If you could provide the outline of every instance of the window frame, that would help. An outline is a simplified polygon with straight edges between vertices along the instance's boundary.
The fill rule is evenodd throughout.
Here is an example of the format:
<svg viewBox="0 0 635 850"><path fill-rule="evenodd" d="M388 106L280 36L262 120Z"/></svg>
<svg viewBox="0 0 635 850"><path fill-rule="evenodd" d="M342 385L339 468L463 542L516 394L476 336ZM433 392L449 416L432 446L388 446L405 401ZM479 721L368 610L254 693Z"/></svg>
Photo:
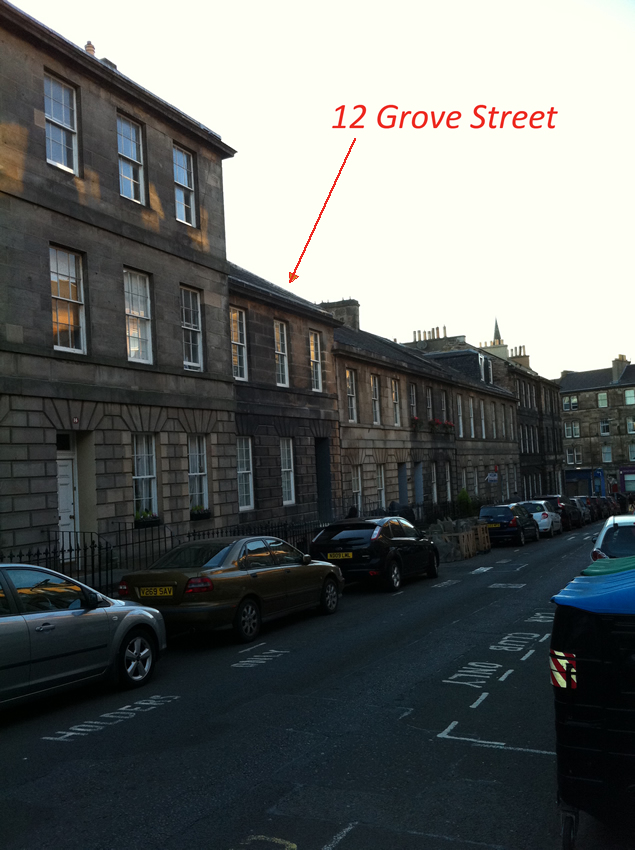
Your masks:
<svg viewBox="0 0 635 850"><path fill-rule="evenodd" d="M188 489L190 504L190 511L194 510L199 507L205 510L209 510L208 473L207 454L207 443L206 436L202 434L188 434ZM197 488L197 493L193 494L192 489L193 479L201 483L200 488ZM192 471L192 457L198 458L197 471ZM199 495L199 490L203 500L193 505L194 496ZM192 451L192 441L196 441L195 452ZM202 453L200 450L202 445Z"/></svg>
<svg viewBox="0 0 635 850"><path fill-rule="evenodd" d="M293 438L289 437L280 437L280 444L281 471L282 489L282 502L283 506L294 505L296 501L294 467L294 453ZM287 493L290 493L290 498L285 499L285 479L287 483Z"/></svg>
<svg viewBox="0 0 635 850"><path fill-rule="evenodd" d="M377 464L376 471L377 492L378 506L380 508L385 509L386 505L385 494L385 464Z"/></svg>
<svg viewBox="0 0 635 850"><path fill-rule="evenodd" d="M313 392L323 392L323 383L321 353L321 335L319 331L309 330L309 358L311 374L311 387Z"/></svg>
<svg viewBox="0 0 635 850"><path fill-rule="evenodd" d="M281 320L274 319L274 350L275 360L276 386L283 387L289 387L289 374L287 334L287 323ZM280 380L281 376L282 371L282 380Z"/></svg>
<svg viewBox="0 0 635 850"><path fill-rule="evenodd" d="M602 463L613 463L612 452L612 446L608 445L604 445L601 447Z"/></svg>
<svg viewBox="0 0 635 850"><path fill-rule="evenodd" d="M144 134L143 125L120 112L117 112L117 139L118 161L119 192L120 196L141 206L145 206L145 178L144 155ZM120 149L120 139L125 140L126 138L120 131L120 122L125 122L138 130L139 136L138 142L134 142L131 136L126 140L133 144L138 145L140 159L135 159ZM122 179L128 180L134 187L135 183L134 178L123 177L121 167L122 163L128 163L134 172L135 166L138 170L138 174L139 198L132 197L122 191Z"/></svg>
<svg viewBox="0 0 635 850"><path fill-rule="evenodd" d="M391 395L393 407L393 423L395 427L400 427L401 425L400 407L399 386L399 379L391 378Z"/></svg>
<svg viewBox="0 0 635 850"><path fill-rule="evenodd" d="M51 287L52 309L52 315L54 326L58 326L57 337L59 341L59 319L56 323L55 318L59 316L58 307L58 302L76 306L78 310L80 347L67 347L54 342L53 349L55 350L80 354L86 354L87 350L86 329L85 301L83 277L83 259L82 255L65 248L49 244L49 274ZM53 281L53 276L55 272L58 292L59 293L59 252L67 255L69 263L69 271L70 273L70 257L74 260L75 270L74 281L80 298L76 300L59 295L54 295L52 291ZM52 266L53 253L56 258L56 269L54 273ZM69 294L71 290L71 278L69 273ZM69 314L70 320L70 307Z"/></svg>
<svg viewBox="0 0 635 850"><path fill-rule="evenodd" d="M132 476L133 498L133 515L135 519L143 519L143 513L148 511L152 518L158 516L156 439L153 433L140 432L133 433L132 450ZM143 466L139 461L143 457L152 459L152 472L144 475L140 470ZM137 482L149 481L150 493L137 496ZM151 450L143 453L138 450L138 444L139 440L149 440L145 447L149 446ZM149 500L151 507L137 510L137 503Z"/></svg>
<svg viewBox="0 0 635 850"><path fill-rule="evenodd" d="M610 436L610 419L601 419L599 422L599 436Z"/></svg>
<svg viewBox="0 0 635 850"><path fill-rule="evenodd" d="M429 421L434 419L433 404L433 398L432 389L429 385L426 389L426 405L427 417Z"/></svg>
<svg viewBox="0 0 635 850"><path fill-rule="evenodd" d="M173 174L175 209L175 219L178 221L194 228L197 227L196 195L196 183L195 160L194 154L173 141ZM183 193L185 199L185 192L191 193L190 206L192 221L179 217L179 202L177 193L179 190ZM186 174L191 173L192 186L190 186L177 180L176 168L185 170ZM190 168L177 163L177 151L190 160ZM186 205L184 201L181 205L186 209Z"/></svg>
<svg viewBox="0 0 635 850"><path fill-rule="evenodd" d="M230 335L232 362L232 373L234 380L247 381L249 376L246 321L246 311L241 308L230 305L229 309L230 327ZM236 337L233 331L236 329Z"/></svg>
<svg viewBox="0 0 635 850"><path fill-rule="evenodd" d="M348 423L357 423L358 417L356 387L356 373L354 369L346 368L345 372L346 378L347 404Z"/></svg>
<svg viewBox="0 0 635 850"><path fill-rule="evenodd" d="M417 418L417 388L415 382L409 382L409 406L411 419Z"/></svg>
<svg viewBox="0 0 635 850"><path fill-rule="evenodd" d="M463 438L464 434L463 421L462 398L461 394L457 394L456 398L457 402L457 414L458 436L459 438Z"/></svg>
<svg viewBox="0 0 635 850"><path fill-rule="evenodd" d="M635 404L635 389L625 389L624 394L624 402L625 406L630 406Z"/></svg>
<svg viewBox="0 0 635 850"><path fill-rule="evenodd" d="M373 422L374 425L380 425L381 423L380 385L379 376L371 373L371 399Z"/></svg>
<svg viewBox="0 0 635 850"><path fill-rule="evenodd" d="M351 482L352 504L358 509L358 516L361 516L362 512L362 507L363 493L362 489L363 485L363 470L362 465L356 464L351 467Z"/></svg>
<svg viewBox="0 0 635 850"><path fill-rule="evenodd" d="M481 398L480 403L480 412L482 439L486 439L486 435L485 412L485 405L483 400Z"/></svg>
<svg viewBox="0 0 635 850"><path fill-rule="evenodd" d="M246 512L254 509L254 491L253 468L252 437L238 436L236 445L237 447L237 488L238 506L239 512ZM248 489L249 503L241 505L241 475L246 477L248 485ZM241 445L247 449L246 455L243 447L242 459L247 459L249 465L245 468L241 468Z"/></svg>
<svg viewBox="0 0 635 850"><path fill-rule="evenodd" d="M597 404L598 408L608 408L608 392L604 391L597 393Z"/></svg>
<svg viewBox="0 0 635 850"><path fill-rule="evenodd" d="M436 461L431 462L431 498L433 504L438 504L438 495L437 474Z"/></svg>
<svg viewBox="0 0 635 850"><path fill-rule="evenodd" d="M470 432L470 437L471 439L475 438L475 433L474 410L474 400L472 396L469 396L469 403L468 408L469 412Z"/></svg>
<svg viewBox="0 0 635 850"><path fill-rule="evenodd" d="M151 296L150 277L147 273L124 267L124 290L125 306L126 328L127 358L129 362L149 365L153 364L152 304ZM129 301L129 296L133 298L142 297L127 287L133 276L139 280L143 280L145 284L145 308L148 314L135 313ZM135 339L142 340L143 338L139 335L135 337L130 332L131 324L134 320L139 323L139 330L144 327L147 331L146 341L148 354L146 359L132 355L131 341Z"/></svg>
<svg viewBox="0 0 635 850"><path fill-rule="evenodd" d="M79 175L78 130L77 91L76 87L64 81L56 75L44 72L44 109L45 121L46 159L47 163L62 170L75 175ZM71 109L75 125L71 126L56 118L51 114L47 114L47 99L46 84L47 80L54 82L72 93L72 102ZM52 138L49 134L49 127L55 127L65 133L71 133L71 147L73 162L72 168L49 157L49 146L53 144Z"/></svg>
<svg viewBox="0 0 635 850"><path fill-rule="evenodd" d="M191 287L181 284L180 287L180 299L181 325L183 341L183 368L187 371L203 372L202 328L201 300L199 291ZM198 317L198 326L185 320L186 311L194 312L191 306L184 305L184 293L189 293L190 297L195 295L196 303L196 313ZM198 363L193 360L188 360L186 354L188 347L192 350L193 345L192 338L197 338L196 345L198 349L199 357ZM185 341L188 334L190 335L190 341Z"/></svg>
<svg viewBox="0 0 635 850"><path fill-rule="evenodd" d="M445 460L445 467L446 493L446 500L449 504L452 500L452 493L451 470L451 466L450 461Z"/></svg>

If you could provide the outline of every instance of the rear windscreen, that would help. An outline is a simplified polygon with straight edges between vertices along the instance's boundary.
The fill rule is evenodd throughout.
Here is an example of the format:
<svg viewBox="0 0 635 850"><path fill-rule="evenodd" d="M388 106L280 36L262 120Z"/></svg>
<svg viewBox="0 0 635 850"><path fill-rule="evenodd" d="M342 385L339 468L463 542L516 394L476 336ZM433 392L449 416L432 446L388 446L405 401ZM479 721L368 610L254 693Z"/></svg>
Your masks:
<svg viewBox="0 0 635 850"><path fill-rule="evenodd" d="M615 558L635 555L635 522L632 524L612 526L607 529L599 547L603 553L610 557Z"/></svg>
<svg viewBox="0 0 635 850"><path fill-rule="evenodd" d="M542 504L533 502L527 502L521 504L531 513L543 512L544 510Z"/></svg>
<svg viewBox="0 0 635 850"><path fill-rule="evenodd" d="M220 564L233 544L227 545L226 541L211 541L182 548L178 548L168 552L153 565L151 569L189 569L216 566Z"/></svg>
<svg viewBox="0 0 635 850"><path fill-rule="evenodd" d="M512 515L511 509L507 507L486 506L481 508L480 513L480 518L508 520Z"/></svg>
<svg viewBox="0 0 635 850"><path fill-rule="evenodd" d="M337 542L339 544L349 545L369 543L372 534L375 528L374 525L367 525L360 527L343 529L335 527L328 528L323 531L316 542L323 543Z"/></svg>

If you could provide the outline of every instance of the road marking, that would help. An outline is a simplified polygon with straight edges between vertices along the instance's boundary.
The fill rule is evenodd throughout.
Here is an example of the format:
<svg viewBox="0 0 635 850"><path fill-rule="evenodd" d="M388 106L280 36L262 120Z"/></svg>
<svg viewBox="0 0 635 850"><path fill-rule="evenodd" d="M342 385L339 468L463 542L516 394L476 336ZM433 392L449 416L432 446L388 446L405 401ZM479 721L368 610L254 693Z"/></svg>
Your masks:
<svg viewBox="0 0 635 850"><path fill-rule="evenodd" d="M487 567L480 567L472 571L472 574L476 574L483 573L489 570L493 569L493 567L489 566Z"/></svg>
<svg viewBox="0 0 635 850"><path fill-rule="evenodd" d="M453 721L443 732L438 734L437 737L468 742L476 746L514 751L526 752L538 754L546 754L556 756L555 752L536 749L510 746L503 742L485 741L468 737L454 736L450 734L458 724L458 721Z"/></svg>
<svg viewBox="0 0 635 850"><path fill-rule="evenodd" d="M483 685L487 683L487 678L495 674L502 665L491 662L469 662L469 663L447 679L441 681L445 683L464 685L478 689L482 689ZM463 681L466 679L471 681Z"/></svg>
<svg viewBox="0 0 635 850"><path fill-rule="evenodd" d="M359 822L352 822L340 832L336 835L333 838L329 843L322 848L322 850L333 850L343 839Z"/></svg>
<svg viewBox="0 0 635 850"><path fill-rule="evenodd" d="M501 564L510 563L510 559L502 559L496 562L497 564Z"/></svg>
<svg viewBox="0 0 635 850"><path fill-rule="evenodd" d="M539 642L543 642L548 639L549 639L551 635L550 633L546 633L539 641Z"/></svg>
<svg viewBox="0 0 635 850"><path fill-rule="evenodd" d="M453 580L451 579L432 586L435 588L441 588L450 586L455 584L460 583L460 580Z"/></svg>
<svg viewBox="0 0 635 850"><path fill-rule="evenodd" d="M506 673L502 675L504 676L499 677L499 681L503 681L515 671L512 669L510 669L506 671Z"/></svg>
<svg viewBox="0 0 635 850"><path fill-rule="evenodd" d="M243 668L256 666L260 664L266 664L267 662L279 657L284 654L289 654L290 651L269 650L259 655L252 656L248 659L242 660L231 665L233 667L238 667Z"/></svg>
<svg viewBox="0 0 635 850"><path fill-rule="evenodd" d="M403 589L402 591L396 592L391 594L391 596L396 597L394 596L400 595L404 592Z"/></svg>
<svg viewBox="0 0 635 850"><path fill-rule="evenodd" d="M590 540L591 539L591 535L587 535L583 538L586 542L586 540Z"/></svg>
<svg viewBox="0 0 635 850"><path fill-rule="evenodd" d="M470 708L476 708L489 696L488 692L484 692L474 703L470 705Z"/></svg>
<svg viewBox="0 0 635 850"><path fill-rule="evenodd" d="M525 622L552 622L554 617L555 613L554 611L550 611L546 612L538 612L534 613L531 617L526 619Z"/></svg>
<svg viewBox="0 0 635 850"><path fill-rule="evenodd" d="M72 726L68 732L58 731L54 734L61 737L43 736L42 740L61 741L67 741L77 737L85 736L91 732L100 731L105 728L136 717L139 712L145 712L153 710L169 702L179 699L179 696L164 696L156 695L146 699L139 700L132 704L124 706L112 712L107 712L99 715L104 720L88 721Z"/></svg>
<svg viewBox="0 0 635 850"><path fill-rule="evenodd" d="M267 842L283 848L283 850L298 850L297 845L294 843L278 838L261 835L249 835L245 841L240 844L244 846L255 841L262 842Z"/></svg>
<svg viewBox="0 0 635 850"><path fill-rule="evenodd" d="M568 538L567 539L568 541L576 539L576 536L574 535Z"/></svg>
<svg viewBox="0 0 635 850"><path fill-rule="evenodd" d="M525 661L526 660L533 654L534 654L535 650L531 649L533 650L529 650L525 655L520 658L521 661Z"/></svg>
<svg viewBox="0 0 635 850"><path fill-rule="evenodd" d="M407 709L400 715L399 720L403 719L404 718L413 712L415 710L412 708L408 708L410 709Z"/></svg>
<svg viewBox="0 0 635 850"><path fill-rule="evenodd" d="M522 588L526 586L526 584L522 584L500 583L496 583L489 586L489 588L495 589L504 588L518 589Z"/></svg>
<svg viewBox="0 0 635 850"><path fill-rule="evenodd" d="M253 651L253 649L266 645L266 642L262 642L258 644L257 644L246 649L240 650L239 653L244 653Z"/></svg>
<svg viewBox="0 0 635 850"><path fill-rule="evenodd" d="M488 649L496 651L521 651L525 649L526 645L538 638L540 634L534 633L529 633L519 632L509 634L500 639L496 645L490 645Z"/></svg>

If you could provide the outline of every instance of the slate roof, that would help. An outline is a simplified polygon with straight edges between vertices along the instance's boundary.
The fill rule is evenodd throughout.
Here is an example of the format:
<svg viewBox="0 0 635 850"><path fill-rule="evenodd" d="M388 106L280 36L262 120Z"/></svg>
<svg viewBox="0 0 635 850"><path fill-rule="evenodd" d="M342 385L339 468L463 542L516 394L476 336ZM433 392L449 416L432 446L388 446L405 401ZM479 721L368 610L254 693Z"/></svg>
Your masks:
<svg viewBox="0 0 635 850"><path fill-rule="evenodd" d="M318 315L322 321L326 321L336 326L340 322L334 318L332 314L319 307L315 304L291 292L232 263L228 262L229 272L229 287L234 283L261 296L272 297L302 309L304 311L308 310Z"/></svg>
<svg viewBox="0 0 635 850"><path fill-rule="evenodd" d="M580 391L602 389L614 387L632 386L635 385L635 363L627 366L617 383L613 383L612 372L612 368L569 373L557 380L559 384L561 392Z"/></svg>
<svg viewBox="0 0 635 850"><path fill-rule="evenodd" d="M393 361L399 361L407 367L434 378L451 383L468 384L479 390L494 391L504 395L513 397L509 391L497 385L485 384L480 381L474 381L464 374L448 365L441 365L435 356L417 352L400 344L374 334L344 326L335 328L334 333L335 342Z"/></svg>

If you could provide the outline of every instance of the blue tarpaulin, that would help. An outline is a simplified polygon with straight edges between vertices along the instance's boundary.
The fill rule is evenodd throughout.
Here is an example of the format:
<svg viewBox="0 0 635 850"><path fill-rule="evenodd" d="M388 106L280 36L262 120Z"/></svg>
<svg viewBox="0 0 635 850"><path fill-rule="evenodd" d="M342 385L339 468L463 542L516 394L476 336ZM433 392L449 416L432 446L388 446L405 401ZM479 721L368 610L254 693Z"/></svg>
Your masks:
<svg viewBox="0 0 635 850"><path fill-rule="evenodd" d="M553 597L551 601L561 605L569 606L594 613L604 614L635 615L635 570L631 569L626 571L604 575L587 576L581 575L576 577L566 587Z"/></svg>

